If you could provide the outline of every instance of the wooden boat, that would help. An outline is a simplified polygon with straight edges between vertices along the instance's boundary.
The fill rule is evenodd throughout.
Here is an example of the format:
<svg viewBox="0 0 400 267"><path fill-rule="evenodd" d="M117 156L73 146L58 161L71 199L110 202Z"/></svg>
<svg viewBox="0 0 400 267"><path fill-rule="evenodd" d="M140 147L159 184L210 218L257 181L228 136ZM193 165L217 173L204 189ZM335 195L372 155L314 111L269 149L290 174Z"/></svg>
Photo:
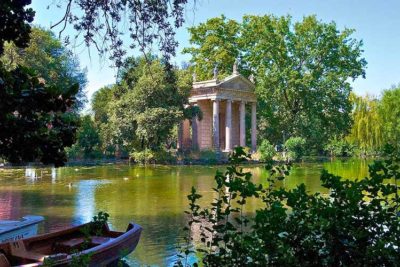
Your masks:
<svg viewBox="0 0 400 267"><path fill-rule="evenodd" d="M142 229L139 225L132 223L129 224L126 232L111 231L106 223L100 226L101 231L101 235L96 235L92 229L93 223L89 223L56 232L37 236L8 243L0 244L0 267L20 266L27 267L42 266L46 262L45 266L67 266L74 260L85 257L89 259L89 266L103 266L112 263L129 254L135 249L139 241Z"/></svg>
<svg viewBox="0 0 400 267"><path fill-rule="evenodd" d="M19 220L0 220L0 243L11 242L19 239L31 237L36 235L38 230L38 224L45 219L41 216L32 215L28 215Z"/></svg>

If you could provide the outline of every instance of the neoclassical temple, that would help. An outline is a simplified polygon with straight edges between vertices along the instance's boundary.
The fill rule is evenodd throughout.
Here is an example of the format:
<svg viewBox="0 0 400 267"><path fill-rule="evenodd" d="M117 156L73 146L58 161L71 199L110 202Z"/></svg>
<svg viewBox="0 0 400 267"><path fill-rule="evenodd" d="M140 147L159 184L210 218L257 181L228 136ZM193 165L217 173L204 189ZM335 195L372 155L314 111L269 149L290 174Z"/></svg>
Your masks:
<svg viewBox="0 0 400 267"><path fill-rule="evenodd" d="M251 147L252 151L256 151L257 136L256 131L256 97L254 91L255 86L253 82L239 74L235 63L231 75L222 80L218 80L217 75L217 69L214 70L214 77L212 80L200 81L194 81L189 100L190 105L196 105L201 109L203 116L202 121L195 117L190 120L186 120L181 123L178 132L178 149L185 150L206 150L213 149L218 151L229 152L236 146L247 146L246 141L246 105L251 105Z"/></svg>

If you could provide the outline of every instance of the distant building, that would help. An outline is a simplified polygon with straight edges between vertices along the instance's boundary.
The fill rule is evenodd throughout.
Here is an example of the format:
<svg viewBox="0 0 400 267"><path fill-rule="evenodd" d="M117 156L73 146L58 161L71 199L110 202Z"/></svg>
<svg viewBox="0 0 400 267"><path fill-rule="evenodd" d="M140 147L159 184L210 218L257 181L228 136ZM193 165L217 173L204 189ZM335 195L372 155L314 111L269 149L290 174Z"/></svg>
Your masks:
<svg viewBox="0 0 400 267"><path fill-rule="evenodd" d="M214 70L214 79L205 81L198 82L194 81L189 99L190 105L197 105L201 110L203 114L202 121L195 118L183 121L180 125L178 133L178 149L183 150L204 150L213 149L219 151L229 152L236 146L246 146L246 125L245 120L246 104L251 105L251 147L252 151L256 151L257 136L256 129L256 97L254 92L255 86L253 82L241 75L237 71L236 63L231 75L220 81L217 78L217 69Z"/></svg>

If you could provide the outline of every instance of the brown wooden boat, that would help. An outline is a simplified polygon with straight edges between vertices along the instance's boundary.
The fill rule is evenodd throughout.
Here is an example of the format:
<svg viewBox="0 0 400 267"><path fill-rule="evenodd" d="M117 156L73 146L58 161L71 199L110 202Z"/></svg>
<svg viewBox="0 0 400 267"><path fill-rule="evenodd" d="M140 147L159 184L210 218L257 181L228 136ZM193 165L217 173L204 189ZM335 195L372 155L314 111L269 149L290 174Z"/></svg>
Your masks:
<svg viewBox="0 0 400 267"><path fill-rule="evenodd" d="M103 266L112 263L129 254L135 249L139 241L142 229L139 225L132 223L129 224L126 232L111 231L106 223L101 228L100 235L95 235L93 231L87 231L93 223L89 223L52 233L37 236L7 243L0 244L0 267L20 266L27 267L42 266L44 261L54 266L68 266L72 261L78 259L75 257L87 257L90 261L89 266Z"/></svg>

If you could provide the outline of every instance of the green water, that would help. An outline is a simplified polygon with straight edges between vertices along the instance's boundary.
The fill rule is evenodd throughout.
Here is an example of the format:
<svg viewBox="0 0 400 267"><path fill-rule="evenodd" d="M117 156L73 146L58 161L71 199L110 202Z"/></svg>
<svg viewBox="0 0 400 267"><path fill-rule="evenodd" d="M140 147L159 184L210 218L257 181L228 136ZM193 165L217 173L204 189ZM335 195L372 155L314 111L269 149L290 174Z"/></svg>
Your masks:
<svg viewBox="0 0 400 267"><path fill-rule="evenodd" d="M183 212L187 207L187 194L194 185L204 197L203 201L209 203L213 195L212 189L215 171L224 167L188 166L147 166L109 165L93 167L69 167L54 169L38 168L0 169L0 219L18 218L27 214L36 214L45 216L46 220L41 226L40 231L45 232L52 231L89 221L99 210L106 211L111 215L110 220L112 228L119 230L125 230L129 221L135 221L144 228L140 242L136 250L128 257L127 262L133 266L149 265L154 266L172 266L175 260L176 250L175 246L182 238L182 229L185 223ZM292 188L301 183L305 183L310 192L325 192L319 181L319 173L324 168L335 174L348 178L364 178L367 174L367 162L358 160L341 161L337 160L323 163L307 163L295 165L289 178L281 184L287 188ZM254 166L249 168L258 182L266 183L266 173L262 166Z"/></svg>

